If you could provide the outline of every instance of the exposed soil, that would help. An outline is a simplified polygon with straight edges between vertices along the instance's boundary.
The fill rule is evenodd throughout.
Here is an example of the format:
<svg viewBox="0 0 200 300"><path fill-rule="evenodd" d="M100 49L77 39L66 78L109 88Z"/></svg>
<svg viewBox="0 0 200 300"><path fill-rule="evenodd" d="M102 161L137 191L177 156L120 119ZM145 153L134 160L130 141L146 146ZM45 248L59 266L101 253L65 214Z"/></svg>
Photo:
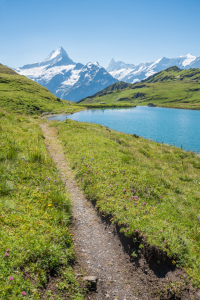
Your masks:
<svg viewBox="0 0 200 300"><path fill-rule="evenodd" d="M98 277L97 287L97 291L89 294L87 299L98 300L114 299L123 300L131 300L172 299L180 299L185 300L200 299L198 292L194 292L191 286L187 286L183 277L185 275L182 270L174 267L167 263L157 263L157 258L153 259L149 262L145 253L135 259L130 256L131 241L121 234L118 227L110 224L108 219L103 219L95 208L85 197L78 187L74 178L74 174L66 160L63 149L57 137L56 129L48 126L48 122L41 125L45 137L46 145L59 171L62 178L66 183L66 187L71 196L73 208L73 228L74 240L77 258L75 269L77 276L81 278L81 272Z"/></svg>

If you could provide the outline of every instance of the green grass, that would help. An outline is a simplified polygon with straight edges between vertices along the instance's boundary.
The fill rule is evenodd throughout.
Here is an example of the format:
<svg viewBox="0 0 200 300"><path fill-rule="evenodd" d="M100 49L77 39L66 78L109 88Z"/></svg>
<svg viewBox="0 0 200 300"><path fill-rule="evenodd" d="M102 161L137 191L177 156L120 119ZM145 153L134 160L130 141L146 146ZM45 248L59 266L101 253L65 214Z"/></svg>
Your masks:
<svg viewBox="0 0 200 300"><path fill-rule="evenodd" d="M51 93L48 89L29 79L24 76L19 75L11 69L8 68L0 64L0 106L1 108L11 112L28 114L29 115L39 115L45 112L54 113L72 113L81 109L76 105L76 104L70 101L61 100Z"/></svg>
<svg viewBox="0 0 200 300"><path fill-rule="evenodd" d="M5 66L0 63L0 73L2 74L17 75L19 74L10 68Z"/></svg>
<svg viewBox="0 0 200 300"><path fill-rule="evenodd" d="M72 264L75 258L73 250L73 240L69 228L69 223L71 216L71 207L69 196L65 190L64 184L59 177L58 172L47 152L44 142L44 138L38 124L34 120L27 117L14 115L0 111L0 220L1 227L0 234L0 299L4 300L9 299L19 300L22 299L41 299L41 293L45 291L46 295L46 299L85 299L80 295L78 284L73 273ZM50 277L54 278L54 290L45 290ZM26 292L26 296L22 296L22 292Z"/></svg>
<svg viewBox="0 0 200 300"><path fill-rule="evenodd" d="M194 153L184 151L178 148L160 144L152 141L113 131L100 125L83 123L68 120L64 122L53 122L58 129L59 137L63 144L66 155L75 171L77 180L79 185L90 200L95 202L102 214L109 216L113 222L120 225L124 234L138 240L138 236L144 236L148 243L166 252L174 265L180 266L186 270L188 277L192 279L194 285L200 287L200 218L200 157ZM139 255L138 251L133 251L133 255ZM144 248L142 243L138 249Z"/></svg>
<svg viewBox="0 0 200 300"><path fill-rule="evenodd" d="M158 106L177 108L200 109L200 69L181 70L176 67L171 67L150 77L143 81L137 84L133 84L132 87L129 87L122 90L117 90L109 91L103 90L97 95L92 96L94 97L89 97L84 100L80 102L82 106L86 104L91 105L97 105L103 102L109 105L116 105L126 103L124 104L146 105L151 102Z"/></svg>

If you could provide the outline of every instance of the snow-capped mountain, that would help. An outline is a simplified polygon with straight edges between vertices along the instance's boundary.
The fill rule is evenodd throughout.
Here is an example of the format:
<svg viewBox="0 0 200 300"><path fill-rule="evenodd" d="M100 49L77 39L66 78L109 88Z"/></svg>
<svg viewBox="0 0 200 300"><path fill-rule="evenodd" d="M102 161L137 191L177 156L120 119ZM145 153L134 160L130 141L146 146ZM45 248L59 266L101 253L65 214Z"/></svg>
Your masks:
<svg viewBox="0 0 200 300"><path fill-rule="evenodd" d="M115 78L119 80L124 81L128 83L134 83L143 80L152 75L156 73L164 70L169 67L173 66L177 66L181 69L198 68L200 68L200 57L196 57L191 55L192 54L188 54L188 55L175 58L171 58L171 59L164 57L154 62L148 62L142 63L138 65L128 64L126 64L120 61L116 62L112 59L107 69L106 70Z"/></svg>
<svg viewBox="0 0 200 300"><path fill-rule="evenodd" d="M88 63L86 66L80 63L76 63L71 60L64 49L61 47L56 50L57 51L52 51L48 57L44 61L37 63L29 64L19 68L15 69L20 75L24 75L29 78L35 81L49 89L50 91L58 97L67 100L75 101L76 102L81 99L94 94L97 92L118 81L118 80L114 78L102 67L96 62L94 63Z"/></svg>

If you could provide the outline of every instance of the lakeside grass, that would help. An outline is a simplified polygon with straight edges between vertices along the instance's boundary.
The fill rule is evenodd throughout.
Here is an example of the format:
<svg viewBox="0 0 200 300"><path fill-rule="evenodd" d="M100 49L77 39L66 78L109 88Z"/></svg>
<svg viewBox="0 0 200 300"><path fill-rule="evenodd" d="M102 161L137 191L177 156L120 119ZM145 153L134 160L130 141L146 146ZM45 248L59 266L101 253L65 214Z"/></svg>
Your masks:
<svg viewBox="0 0 200 300"><path fill-rule="evenodd" d="M56 126L68 160L75 171L78 183L89 200L94 201L102 214L110 217L112 222L120 225L125 235L133 238L137 246L133 251L132 256L137 258L144 247L142 243L138 244L138 237L143 236L149 244L158 248L167 253L174 265L182 267L188 274L184 280L187 285L191 278L195 287L200 287L200 257L199 253L200 239L200 179L199 175L200 167L200 157L192 152L186 152L178 148L161 144L142 138L138 138L133 135L117 132L96 124L80 123L69 119L64 122L53 122L51 126Z"/></svg>
<svg viewBox="0 0 200 300"><path fill-rule="evenodd" d="M73 239L69 229L69 223L71 216L71 206L69 196L66 192L64 184L59 177L58 172L47 151L44 142L44 137L37 122L29 117L19 116L0 111L0 200L0 222L1 226L0 235L0 247L1 251L0 268L0 299L4 300L9 299L19 300L22 299L41 299L41 295L45 295L45 299L75 299L84 300L73 272L72 264L75 258L73 247ZM47 284L52 277L52 284L47 290Z"/></svg>

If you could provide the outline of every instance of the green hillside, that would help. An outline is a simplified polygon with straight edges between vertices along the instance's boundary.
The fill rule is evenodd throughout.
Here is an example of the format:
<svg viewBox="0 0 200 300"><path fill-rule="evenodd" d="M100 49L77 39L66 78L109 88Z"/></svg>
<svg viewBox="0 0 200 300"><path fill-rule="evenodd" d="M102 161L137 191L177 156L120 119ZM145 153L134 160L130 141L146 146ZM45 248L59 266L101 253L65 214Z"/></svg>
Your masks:
<svg viewBox="0 0 200 300"><path fill-rule="evenodd" d="M35 82L29 79L24 76L19 75L11 69L1 64L0 65L0 108L4 109L7 111L30 114L40 114L44 112L56 113L65 112L73 112L77 110L76 106L73 102L62 100L53 95L49 90Z"/></svg>
<svg viewBox="0 0 200 300"><path fill-rule="evenodd" d="M0 282L0 299L50 299L49 297L56 299L85 299L82 295L72 267L75 258L72 235L70 231L71 208L70 197L46 148L45 139L39 126L42 119L29 116L48 112L55 113L64 112L68 113L82 109L72 102L59 99L42 86L23 76L19 75L14 71L0 63L0 199L0 221L1 225L0 236L1 254L0 267L1 271ZM51 292L48 284L53 276L56 285Z"/></svg>
<svg viewBox="0 0 200 300"><path fill-rule="evenodd" d="M115 90L113 86L113 92L103 90L98 94L79 102L83 105L98 105L103 102L109 105L115 105L119 104L128 103L138 105L146 105L151 102L158 106L171 107L177 108L200 109L200 69L196 69L182 70L177 67L171 67L167 69L154 75L139 83L131 85L122 90Z"/></svg>
<svg viewBox="0 0 200 300"><path fill-rule="evenodd" d="M121 90L129 88L133 87L131 86L133 85L122 81L118 81L120 82L115 83L100 91L96 93L92 96L90 96L79 101L78 102L80 103L84 101L84 100L89 98L93 98L97 96L102 96L106 94L112 93L114 91Z"/></svg>
<svg viewBox="0 0 200 300"><path fill-rule="evenodd" d="M0 74L16 75L18 75L18 73L13 70L12 69L8 67L3 65L0 63Z"/></svg>

